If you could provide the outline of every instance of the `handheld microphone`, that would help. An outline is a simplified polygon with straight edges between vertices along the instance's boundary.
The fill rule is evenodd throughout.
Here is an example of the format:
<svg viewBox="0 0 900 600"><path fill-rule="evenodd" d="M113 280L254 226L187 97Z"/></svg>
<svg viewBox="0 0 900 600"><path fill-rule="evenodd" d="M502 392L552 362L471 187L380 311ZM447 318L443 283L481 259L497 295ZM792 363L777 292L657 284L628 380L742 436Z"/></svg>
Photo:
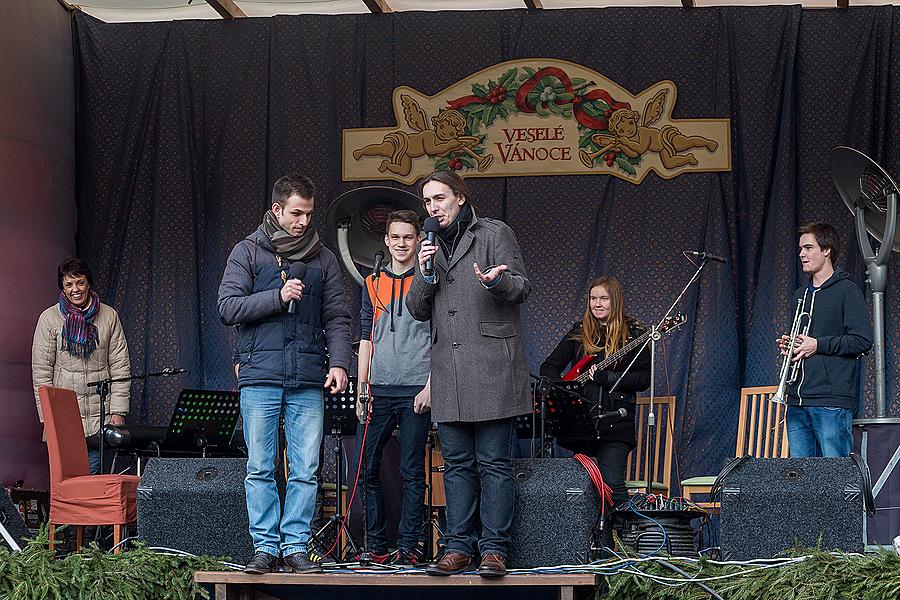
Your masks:
<svg viewBox="0 0 900 600"><path fill-rule="evenodd" d="M626 408L620 408L614 411L608 411L600 413L597 418L598 423L608 419L617 418L625 418L628 414Z"/></svg>
<svg viewBox="0 0 900 600"><path fill-rule="evenodd" d="M716 262L725 263L729 262L723 257L719 256L703 251L685 251L684 254L697 257L703 260L710 260Z"/></svg>
<svg viewBox="0 0 900 600"><path fill-rule="evenodd" d="M432 244L434 244L436 239L436 235L440 228L439 220L435 217L429 217L424 221L423 230L426 234L426 239ZM434 273L433 262L433 257L426 260L425 267L422 274L427 277L431 277Z"/></svg>
<svg viewBox="0 0 900 600"><path fill-rule="evenodd" d="M358 401L362 408L363 417L364 417L362 422L367 422L369 418L369 413L370 409L369 404L370 399L369 392L369 387L367 382L363 381L359 383L359 392Z"/></svg>
<svg viewBox="0 0 900 600"><path fill-rule="evenodd" d="M302 280L306 273L308 267L306 263L300 262L296 262L290 265L290 279L297 279ZM288 306L288 312L291 314L295 314L298 308L296 299L290 299Z"/></svg>
<svg viewBox="0 0 900 600"><path fill-rule="evenodd" d="M372 275L373 279L377 280L383 268L383 263L385 256L384 252L382 250L378 250L374 256L374 266Z"/></svg>

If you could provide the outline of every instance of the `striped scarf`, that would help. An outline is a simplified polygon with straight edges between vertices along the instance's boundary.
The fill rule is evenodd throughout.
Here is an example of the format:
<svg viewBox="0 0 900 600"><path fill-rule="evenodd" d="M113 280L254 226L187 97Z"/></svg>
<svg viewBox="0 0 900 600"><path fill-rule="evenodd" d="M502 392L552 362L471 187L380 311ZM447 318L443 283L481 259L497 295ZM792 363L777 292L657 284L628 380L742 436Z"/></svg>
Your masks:
<svg viewBox="0 0 900 600"><path fill-rule="evenodd" d="M267 235L272 242L276 253L291 262L299 260L307 261L319 253L321 245L317 231L311 224L307 227L303 235L299 237L295 237L282 228L272 210L268 210L265 215L261 227L262 231Z"/></svg>
<svg viewBox="0 0 900 600"><path fill-rule="evenodd" d="M96 348L99 341L98 329L93 321L100 305L99 295L95 292L90 290L89 295L90 299L87 307L83 309L73 305L61 291L59 298L59 308L64 320L61 332L63 347L71 356L88 358Z"/></svg>

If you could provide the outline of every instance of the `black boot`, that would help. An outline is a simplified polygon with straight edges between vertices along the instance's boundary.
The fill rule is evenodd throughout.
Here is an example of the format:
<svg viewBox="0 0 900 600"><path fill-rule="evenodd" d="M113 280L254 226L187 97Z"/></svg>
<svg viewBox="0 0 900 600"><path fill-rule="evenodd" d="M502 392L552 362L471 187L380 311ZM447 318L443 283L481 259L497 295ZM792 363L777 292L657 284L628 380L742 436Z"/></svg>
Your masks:
<svg viewBox="0 0 900 600"><path fill-rule="evenodd" d="M278 557L272 555L261 551L256 553L252 559L244 566L244 573L251 574L261 574L273 572L278 564Z"/></svg>

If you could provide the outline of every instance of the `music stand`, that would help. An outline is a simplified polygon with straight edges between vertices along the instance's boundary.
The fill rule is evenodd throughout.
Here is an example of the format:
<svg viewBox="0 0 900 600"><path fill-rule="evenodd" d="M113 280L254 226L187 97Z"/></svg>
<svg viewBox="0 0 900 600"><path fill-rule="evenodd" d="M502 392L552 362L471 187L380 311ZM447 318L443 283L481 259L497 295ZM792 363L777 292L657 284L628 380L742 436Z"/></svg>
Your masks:
<svg viewBox="0 0 900 600"><path fill-rule="evenodd" d="M582 396L583 386L575 382L555 382L550 389L547 404L547 429L557 439L559 444L563 447L573 443L588 443L599 439L597 431L596 420L601 407L588 401Z"/></svg>
<svg viewBox="0 0 900 600"><path fill-rule="evenodd" d="M553 457L552 431L548 436L548 415L553 405L553 399L565 397L573 397L582 398L582 386L575 382L553 382L547 377L541 377L528 373L532 379L531 386L531 393L533 404L532 412L516 416L514 422L515 433L518 439L529 439L531 443L530 454L534 458L534 443L538 436L540 440L539 453L540 458Z"/></svg>
<svg viewBox="0 0 900 600"><path fill-rule="evenodd" d="M536 440L536 432L544 433L543 424L544 422L541 402L536 398L535 383L531 382L532 411L514 417L514 428L517 441L522 440L529 440L530 448L529 456L534 457L535 455L534 444ZM542 457L546 438L541 434L540 449L540 453Z"/></svg>
<svg viewBox="0 0 900 600"><path fill-rule="evenodd" d="M342 510L344 496L343 483L343 472L344 468L342 439L344 435L355 435L358 420L356 414L356 377L350 376L345 391L334 394L326 393L324 401L324 412L325 428L330 430L330 435L335 439L334 452L336 468L336 479L335 512L321 528L311 535L322 547L326 547L321 536L331 527L336 527L335 535L336 539L333 552L325 553L339 563L344 559L342 532L346 535L349 549L355 556L360 550L348 527L343 527L344 517Z"/></svg>
<svg viewBox="0 0 900 600"><path fill-rule="evenodd" d="M180 393L172 414L170 422L162 444L168 448L191 450L200 449L204 458L208 448L226 448L230 447L240 412L240 392L234 391L183 389Z"/></svg>

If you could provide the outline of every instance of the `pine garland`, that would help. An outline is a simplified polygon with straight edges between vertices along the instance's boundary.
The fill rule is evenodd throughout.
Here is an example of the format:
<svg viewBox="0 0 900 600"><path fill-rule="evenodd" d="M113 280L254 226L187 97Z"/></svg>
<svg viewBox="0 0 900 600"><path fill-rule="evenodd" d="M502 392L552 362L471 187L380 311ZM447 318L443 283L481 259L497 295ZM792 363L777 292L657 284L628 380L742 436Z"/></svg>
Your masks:
<svg viewBox="0 0 900 600"><path fill-rule="evenodd" d="M199 570L225 570L225 566L220 559L208 557L193 557L159 554L141 546L116 554L101 551L95 544L90 544L80 552L71 554L62 560L55 560L55 552L48 550L48 535L45 528L19 552L10 552L4 548L0 549L0 599L5 600L161 600L209 599L209 593L193 581L193 573Z"/></svg>
<svg viewBox="0 0 900 600"><path fill-rule="evenodd" d="M686 577L657 562L634 563L630 568L648 575L677 580L665 582L671 584L682 582L678 587L667 586L648 577L626 572L618 573L608 578L609 592L604 598L614 600L707 600L712 596L689 578L706 580L715 577L724 578L703 582L725 600L755 600L773 598L788 600L900 600L900 555L886 551L868 555L833 553L816 550L797 550L790 556L806 558L784 566L765 568L737 565L715 565L706 560L695 563L670 561L680 569L688 573Z"/></svg>
<svg viewBox="0 0 900 600"><path fill-rule="evenodd" d="M701 580L725 600L755 600L773 598L788 600L900 600L900 555L886 551L867 555L830 553L819 550L796 550L791 554L796 560L790 564L763 568L759 565L724 565L705 560L692 562L670 559L670 563L688 575L678 573L660 562L635 560L627 569L607 578L608 590L599 597L611 600L706 600L712 596L691 579ZM0 548L0 600L186 600L209 599L209 593L193 581L193 573L199 570L227 570L220 558L161 555L142 546L117 554L106 553L93 544L59 561L47 547L48 537L45 529L21 551L13 552Z"/></svg>

